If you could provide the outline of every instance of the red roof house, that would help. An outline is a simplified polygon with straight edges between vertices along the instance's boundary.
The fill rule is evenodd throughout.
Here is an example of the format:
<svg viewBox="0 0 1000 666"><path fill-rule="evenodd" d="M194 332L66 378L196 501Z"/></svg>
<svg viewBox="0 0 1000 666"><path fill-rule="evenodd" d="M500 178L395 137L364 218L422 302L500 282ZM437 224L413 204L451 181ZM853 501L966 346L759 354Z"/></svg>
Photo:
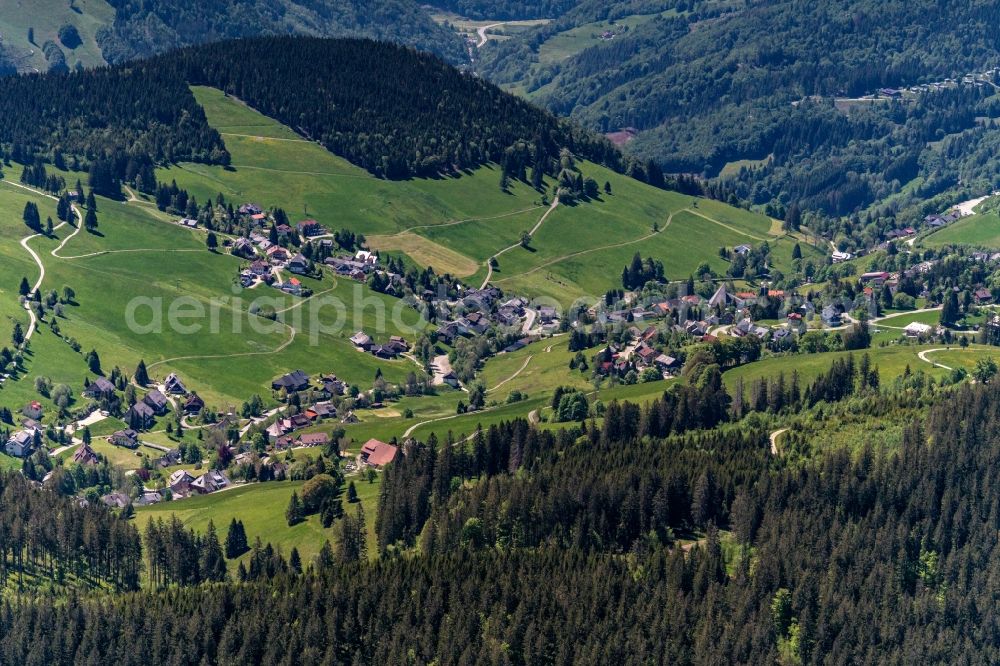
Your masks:
<svg viewBox="0 0 1000 666"><path fill-rule="evenodd" d="M369 465L380 467L392 462L395 458L398 450L395 446L382 442L376 439L369 439L362 448L361 453L362 460Z"/></svg>

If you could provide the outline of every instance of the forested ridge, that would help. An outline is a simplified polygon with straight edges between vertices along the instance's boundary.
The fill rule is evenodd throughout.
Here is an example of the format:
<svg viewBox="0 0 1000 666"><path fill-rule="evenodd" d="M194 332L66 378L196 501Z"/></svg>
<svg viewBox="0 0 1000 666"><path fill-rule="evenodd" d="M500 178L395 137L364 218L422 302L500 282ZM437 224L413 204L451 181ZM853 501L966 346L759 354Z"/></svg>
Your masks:
<svg viewBox="0 0 1000 666"><path fill-rule="evenodd" d="M24 476L17 474L0 474L0 591L7 587L22 588L36 577L72 587L107 587L123 591L138 589L142 566L140 536L133 525L109 513L102 507L80 507L70 498L32 488Z"/></svg>
<svg viewBox="0 0 1000 666"><path fill-rule="evenodd" d="M992 631L1000 492L992 470L1000 453L1000 386L979 384L947 389L872 385L865 361L839 363L814 382L836 401L854 393L859 400L846 411L870 410L873 415L924 405L926 415L906 425L898 449L835 450L792 463L769 453L766 431L747 422L704 430L727 416L727 393L712 377L718 368L707 364L688 390L672 390L647 407L610 404L601 426L588 421L562 432L540 431L523 420L499 424L467 441L413 443L385 472L378 524L381 557L370 563L345 559L326 548L308 564L256 543L236 582L197 582L226 579L216 534L195 537L176 522L149 526L149 566L170 566L180 587L115 596L17 597L0 609L0 662L29 664L116 663L442 663L564 664L727 663L990 663L1000 658L1000 637ZM785 402L767 407L795 414L820 390L795 391L780 381L766 388ZM67 502L46 491L25 489L33 501ZM689 547L678 547L697 527L704 536ZM688 410L706 402L718 404L722 412Z"/></svg>
<svg viewBox="0 0 1000 666"><path fill-rule="evenodd" d="M888 196L917 175L924 178L921 195L925 198L962 182L976 180L984 190L998 177L995 163L981 164L996 142L995 132L973 133L943 147L935 143L951 134L976 129L975 117L997 117L981 110L983 93L994 94L992 87L963 99L929 94L912 104L853 106L850 113L834 108L831 97L853 98L877 90L954 79L998 65L995 25L1000 18L1000 3L988 0L967 3L847 1L833 3L749 2L737 5L715 2L616 3L603 12L584 3L550 24L483 48L482 71L495 82L521 84L541 104L560 114L570 114L589 127L607 132L630 126L642 131L626 150L658 161L665 171L717 176L724 165L737 159L770 160L766 168L743 175L738 197L758 203L798 203L829 214L845 214ZM649 20L560 61L541 66L537 50L553 36L575 26L630 14L649 14ZM810 96L822 96L822 101L794 106ZM941 124L928 123L934 116L947 116ZM951 123L959 112L970 119Z"/></svg>
<svg viewBox="0 0 1000 666"><path fill-rule="evenodd" d="M453 32L437 24L414 0L107 0L114 10L112 22L97 29L96 40L106 62L119 63L138 57L146 57L181 47L235 38L268 35L296 34L326 37L366 37L405 44L434 53L456 64L468 59L460 40ZM89 7L76 8L77 13L87 12ZM95 14L89 20L99 20Z"/></svg>
<svg viewBox="0 0 1000 666"><path fill-rule="evenodd" d="M218 133L211 128L188 87L191 83L218 87L379 176L393 178L457 173L491 161L500 163L515 177L524 177L529 167L556 174L562 148L620 169L621 155L605 140L476 78L462 73L432 56L399 46L364 40L330 40L314 38L267 37L199 46L116 67L69 73L0 78L0 142L7 157L30 164L39 159L74 168L91 169L95 163L119 180L133 180L156 163L187 161L228 164L230 158Z"/></svg>
<svg viewBox="0 0 1000 666"><path fill-rule="evenodd" d="M581 0L433 0L430 4L436 7L450 11L467 18L490 20L519 20L541 18L552 18L560 15L578 4Z"/></svg>

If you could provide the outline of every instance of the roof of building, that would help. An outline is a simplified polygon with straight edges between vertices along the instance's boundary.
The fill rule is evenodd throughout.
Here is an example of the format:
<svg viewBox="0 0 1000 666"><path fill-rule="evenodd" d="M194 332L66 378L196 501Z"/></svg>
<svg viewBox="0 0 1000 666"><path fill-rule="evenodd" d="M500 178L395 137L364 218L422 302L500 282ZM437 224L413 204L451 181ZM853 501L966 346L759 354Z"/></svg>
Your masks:
<svg viewBox="0 0 1000 666"><path fill-rule="evenodd" d="M362 454L367 456L366 461L368 464L380 466L387 464L393 461L398 451L397 447L391 445L380 441L376 439L369 439L362 448Z"/></svg>

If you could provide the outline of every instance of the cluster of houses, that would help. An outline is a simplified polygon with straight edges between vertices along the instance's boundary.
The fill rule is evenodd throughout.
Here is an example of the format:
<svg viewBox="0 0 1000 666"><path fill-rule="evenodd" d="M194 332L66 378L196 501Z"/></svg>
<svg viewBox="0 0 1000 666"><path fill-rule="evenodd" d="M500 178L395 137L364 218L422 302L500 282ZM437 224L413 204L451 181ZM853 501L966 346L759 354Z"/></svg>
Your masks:
<svg viewBox="0 0 1000 666"><path fill-rule="evenodd" d="M835 328L843 325L844 308L834 303L818 309L814 303L794 294L788 296L782 291L762 287L757 291L732 291L723 283L708 300L696 294L687 295L654 303L636 304L634 294L627 294L621 302L625 307L606 311L600 305L590 308L590 315L605 324L628 326L633 340L640 342L633 350L626 346L612 351L622 359L619 368L632 364L640 369L653 366L660 367L667 373L675 369L663 359L656 363L655 349L648 349L656 331L654 327L640 328L638 324L668 318L673 319L673 330L684 333L698 341L714 342L720 332L735 338L751 336L770 343L780 343L791 336L806 332L809 320L819 316L824 326ZM764 326L754 321L754 306L765 303L784 316L784 322L777 326Z"/></svg>
<svg viewBox="0 0 1000 666"><path fill-rule="evenodd" d="M631 326L632 342L625 344L610 343L599 355L600 363L594 372L604 376L623 376L632 370L643 370L647 368L655 368L666 378L674 375L681 367L679 360L657 349L656 341L659 331L655 326L650 326L643 330Z"/></svg>
<svg viewBox="0 0 1000 666"><path fill-rule="evenodd" d="M399 336L390 336L389 340L383 344L376 344L373 339L362 331L359 331L350 337L350 342L360 351L367 352L378 358L386 360L391 360L395 359L409 351L410 347L409 343L403 338Z"/></svg>
<svg viewBox="0 0 1000 666"><path fill-rule="evenodd" d="M249 217L256 228L246 237L237 238L229 245L231 254L252 262L240 270L239 281L244 288L251 288L261 284L271 285L287 293L301 295L303 288L300 280L294 277L279 282L278 278L284 270L294 275L306 275L312 271L312 263L301 253L291 252L281 244L280 239L296 236L304 240L329 233L314 219L301 220L294 228L286 224L280 224L274 227L279 237L279 242L273 242L263 233L267 217L259 205L248 203L239 206L240 214ZM322 242L332 247L333 241L325 238Z"/></svg>
<svg viewBox="0 0 1000 666"><path fill-rule="evenodd" d="M924 220L925 225L930 229L939 229L960 219L962 215L957 211L952 211L942 214L932 214L925 217Z"/></svg>
<svg viewBox="0 0 1000 666"><path fill-rule="evenodd" d="M41 439L44 428L40 422L43 416L43 405L38 401L33 400L24 406L21 411L22 417L20 421L21 429L10 434L4 445L3 449L7 455L24 459L34 453Z"/></svg>
<svg viewBox="0 0 1000 666"><path fill-rule="evenodd" d="M157 417L165 415L177 401L184 400L180 403L183 413L190 415L195 415L201 412L204 407L204 401L196 394L189 392L179 377L172 372L164 382L162 391L158 388L151 389L139 400L126 411L123 420L134 430L147 430L154 424Z"/></svg>
<svg viewBox="0 0 1000 666"><path fill-rule="evenodd" d="M230 481L224 472L219 470L208 470L200 476L196 477L186 470L175 470L167 480L167 486L170 490L174 498L181 498L196 494L209 494L224 489L230 485Z"/></svg>
<svg viewBox="0 0 1000 666"><path fill-rule="evenodd" d="M361 282L365 281L369 275L375 272L383 273L390 285L398 284L403 276L382 270L380 267L378 254L368 250L358 250L354 255L343 254L327 257L323 263L328 266L339 276L349 278Z"/></svg>
<svg viewBox="0 0 1000 666"><path fill-rule="evenodd" d="M440 324L436 331L436 339L452 346L458 338L482 335L491 327L508 328L523 328L529 321L533 329L536 325L543 332L552 333L559 329L559 318L557 308L546 305L530 309L528 300L523 297L514 297L504 300L502 292L493 286L480 289L466 289L457 300L437 298L431 293L425 295L437 312Z"/></svg>
<svg viewBox="0 0 1000 666"><path fill-rule="evenodd" d="M240 270L239 277L240 284L245 288L253 288L261 284L270 285L288 294L301 295L303 290L302 282L294 275L308 275L312 270L312 263L301 253L292 254L285 247L270 244L266 238L253 234L249 239L243 238L237 239L233 245L232 252L236 255L252 261ZM286 279L278 280L284 270L291 274ZM268 250L258 253L256 248L266 244ZM254 246L255 240L259 242Z"/></svg>
<svg viewBox="0 0 1000 666"><path fill-rule="evenodd" d="M314 386L309 376L303 370L296 370L274 380L271 385L273 390L289 393L310 390L319 400L301 410L298 414L280 417L265 429L269 440L277 449L285 449L298 446L323 446L330 442L326 433L300 433L300 431L320 422L338 418L338 410L329 399L335 396L344 395L348 386L334 374L321 375ZM358 421L351 411L340 417L340 423L350 423Z"/></svg>

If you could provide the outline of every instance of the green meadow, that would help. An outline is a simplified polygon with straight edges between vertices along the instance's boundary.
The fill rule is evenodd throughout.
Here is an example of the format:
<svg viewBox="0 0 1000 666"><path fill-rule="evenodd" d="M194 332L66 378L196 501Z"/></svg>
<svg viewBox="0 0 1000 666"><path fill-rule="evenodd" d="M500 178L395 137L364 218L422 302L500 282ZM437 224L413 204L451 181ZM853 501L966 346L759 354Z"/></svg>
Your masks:
<svg viewBox="0 0 1000 666"><path fill-rule="evenodd" d="M521 233L535 227L548 208L539 192L517 181L506 192L499 190L499 172L491 165L458 177L392 182L376 179L312 142L301 139L289 129L211 88L194 88L212 126L219 130L232 156L231 168L185 164L158 171L159 179L176 182L202 200L221 192L229 199L283 207L294 216L313 216L331 229L348 228L366 235L374 248L406 253L417 263L481 282L486 274L486 262L495 253L518 244ZM717 256L719 247L779 241L768 218L720 203L655 189L594 164L583 162L579 166L584 175L612 186L612 193L590 202L558 206L536 232L528 249L518 246L501 255L492 280L506 290L552 298L564 304L620 285L620 271L636 252L662 260L670 278L685 278L703 262L723 273L727 264ZM790 263L791 243L775 252L779 266Z"/></svg>
<svg viewBox="0 0 1000 666"><path fill-rule="evenodd" d="M1000 249L1000 215L995 212L989 212L965 217L923 238L921 244L931 247L962 244L983 247Z"/></svg>
<svg viewBox="0 0 1000 666"><path fill-rule="evenodd" d="M811 382L818 376L829 369L834 360L843 359L852 353L857 363L865 351L833 352L813 354L801 354L770 358L733 369L724 373L724 380L730 391L740 378L747 384L757 379L773 377L783 372L788 378L793 371L797 371L803 386ZM867 349L872 364L877 366L882 382L889 382L902 375L908 366L912 372L922 371L932 377L941 378L949 372L921 359L918 353L939 347L941 345L916 345L903 344ZM965 353L969 358L989 352L989 348L973 345ZM948 365L947 361L941 361L940 352L928 355L928 359Z"/></svg>
<svg viewBox="0 0 1000 666"><path fill-rule="evenodd" d="M186 527L202 533L207 529L209 521L213 521L220 539L224 540L229 523L234 518L243 522L250 545L257 538L281 548L286 556L294 546L298 549L305 565L317 554L325 541L335 544L337 523L327 529L323 528L318 515L311 515L304 521L294 526L288 526L285 514L292 493L300 491L303 481L284 481L248 484L212 494L138 508L136 512L136 526L142 531L150 520L162 519L169 520L171 515L176 515ZM380 476L374 484L355 477L348 477L355 482L368 530L368 550L371 557L376 555L374 527L380 484ZM246 554L230 562L230 570L234 571L240 561L245 561L250 555ZM344 500L344 511L354 513L357 508Z"/></svg>

